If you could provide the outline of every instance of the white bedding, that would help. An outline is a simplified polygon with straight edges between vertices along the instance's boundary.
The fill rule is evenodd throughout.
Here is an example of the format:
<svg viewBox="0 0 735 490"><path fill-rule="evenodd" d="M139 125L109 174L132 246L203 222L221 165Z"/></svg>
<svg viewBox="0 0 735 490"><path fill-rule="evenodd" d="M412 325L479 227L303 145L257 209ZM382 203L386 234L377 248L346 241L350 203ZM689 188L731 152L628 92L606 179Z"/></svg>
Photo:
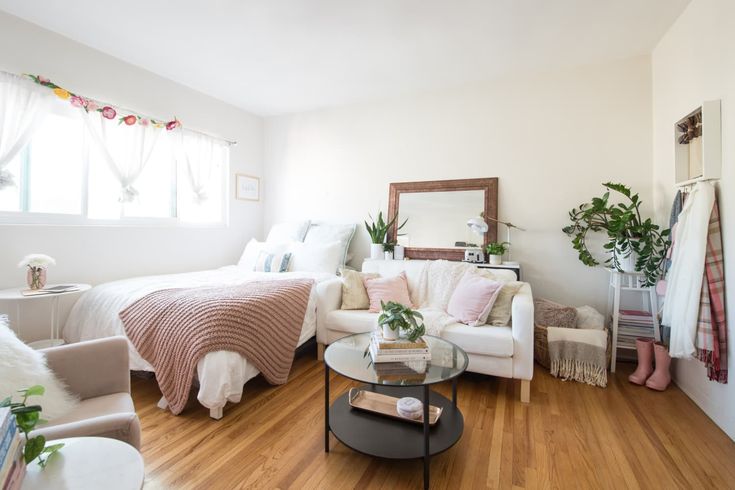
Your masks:
<svg viewBox="0 0 735 490"><path fill-rule="evenodd" d="M275 279L313 278L317 283L336 277L332 274L303 272L271 273L249 271L237 266L228 266L219 269L188 273L140 277L111 282L94 287L80 298L71 311L63 330L63 338L69 343L126 334L118 313L136 300L154 291L170 288L184 288L223 285L234 285L256 280ZM217 351L206 355L196 366L199 383L198 401L209 409L221 409L228 402L240 402L244 384L260 372L244 357L237 353L228 351ZM302 344L316 333L316 288L313 288L310 297L298 345ZM153 367L139 355L130 342L130 370L153 371Z"/></svg>

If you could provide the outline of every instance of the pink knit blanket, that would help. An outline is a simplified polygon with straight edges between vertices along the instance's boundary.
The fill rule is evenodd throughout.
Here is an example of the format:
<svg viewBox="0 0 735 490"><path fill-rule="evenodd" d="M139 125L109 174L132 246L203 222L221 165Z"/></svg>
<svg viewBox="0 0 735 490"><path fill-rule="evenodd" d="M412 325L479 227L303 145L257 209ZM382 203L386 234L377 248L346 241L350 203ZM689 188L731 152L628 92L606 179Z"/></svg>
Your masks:
<svg viewBox="0 0 735 490"><path fill-rule="evenodd" d="M154 367L158 384L173 413L179 415L186 405L198 361L208 353L221 350L237 352L253 363L270 384L282 384L286 382L290 371L314 281L310 279L296 279L252 282L237 286L163 290L151 293L138 300L119 313L128 337L142 357Z"/></svg>

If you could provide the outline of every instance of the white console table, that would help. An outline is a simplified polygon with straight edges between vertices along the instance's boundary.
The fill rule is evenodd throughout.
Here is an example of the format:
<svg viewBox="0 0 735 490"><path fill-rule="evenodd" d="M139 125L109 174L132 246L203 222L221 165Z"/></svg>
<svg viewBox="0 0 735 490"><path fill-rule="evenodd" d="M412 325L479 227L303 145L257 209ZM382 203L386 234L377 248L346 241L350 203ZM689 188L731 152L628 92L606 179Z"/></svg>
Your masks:
<svg viewBox="0 0 735 490"><path fill-rule="evenodd" d="M51 318L50 335L49 339L41 340L27 344L36 349L42 349L56 346L64 344L64 340L59 337L59 327L58 329L59 315L58 310L60 297L70 295L83 293L92 287L88 284L68 284L79 288L72 291L39 295L25 296L20 292L25 288L16 288L0 290L0 303L15 303L16 317L15 322L19 334L21 330L21 304L28 301L37 301L50 300L51 306Z"/></svg>

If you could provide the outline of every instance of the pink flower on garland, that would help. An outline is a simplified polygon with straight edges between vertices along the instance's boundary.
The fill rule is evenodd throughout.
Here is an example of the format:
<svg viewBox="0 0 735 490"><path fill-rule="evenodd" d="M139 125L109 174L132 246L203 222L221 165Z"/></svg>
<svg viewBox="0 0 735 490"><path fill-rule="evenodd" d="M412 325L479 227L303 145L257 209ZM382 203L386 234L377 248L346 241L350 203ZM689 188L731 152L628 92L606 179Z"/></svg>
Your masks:
<svg viewBox="0 0 735 490"><path fill-rule="evenodd" d="M87 111L96 111L99 109L99 105L94 101L90 100L89 99L86 107Z"/></svg>
<svg viewBox="0 0 735 490"><path fill-rule="evenodd" d="M72 106L76 107L81 108L85 107L87 105L87 101L83 98L75 95L69 99Z"/></svg>
<svg viewBox="0 0 735 490"><path fill-rule="evenodd" d="M116 111L111 107L110 106L106 106L102 108L102 115L107 119L114 119L116 115Z"/></svg>
<svg viewBox="0 0 735 490"><path fill-rule="evenodd" d="M123 122L127 125L133 125L136 123L137 119L138 118L134 115L128 115L123 118Z"/></svg>
<svg viewBox="0 0 735 490"><path fill-rule="evenodd" d="M40 76L37 76L38 83L42 84L46 84L50 83L50 79L47 78L39 75Z"/></svg>
<svg viewBox="0 0 735 490"><path fill-rule="evenodd" d="M140 118L138 121L138 123L142 126L146 127L149 126L150 122L150 120L145 118Z"/></svg>
<svg viewBox="0 0 735 490"><path fill-rule="evenodd" d="M170 131L175 129L179 127L180 126L180 122L176 119L175 120L169 121L166 125L166 129Z"/></svg>

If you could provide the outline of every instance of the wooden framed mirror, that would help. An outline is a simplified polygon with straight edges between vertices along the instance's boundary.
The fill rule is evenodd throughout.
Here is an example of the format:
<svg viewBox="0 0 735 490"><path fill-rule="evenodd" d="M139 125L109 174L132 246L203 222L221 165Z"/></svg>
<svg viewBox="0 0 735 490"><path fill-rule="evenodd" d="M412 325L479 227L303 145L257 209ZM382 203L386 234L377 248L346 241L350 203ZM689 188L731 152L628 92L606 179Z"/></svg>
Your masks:
<svg viewBox="0 0 735 490"><path fill-rule="evenodd" d="M405 256L412 259L433 259L463 260L466 248L484 247L489 243L497 241L497 222L498 198L498 178L469 179L414 182L390 183L388 217L398 216L388 236L390 240L406 247ZM489 230L481 236L474 232L466 225L469 219L479 217L482 212L485 218ZM396 228L408 218L404 228L397 232Z"/></svg>

